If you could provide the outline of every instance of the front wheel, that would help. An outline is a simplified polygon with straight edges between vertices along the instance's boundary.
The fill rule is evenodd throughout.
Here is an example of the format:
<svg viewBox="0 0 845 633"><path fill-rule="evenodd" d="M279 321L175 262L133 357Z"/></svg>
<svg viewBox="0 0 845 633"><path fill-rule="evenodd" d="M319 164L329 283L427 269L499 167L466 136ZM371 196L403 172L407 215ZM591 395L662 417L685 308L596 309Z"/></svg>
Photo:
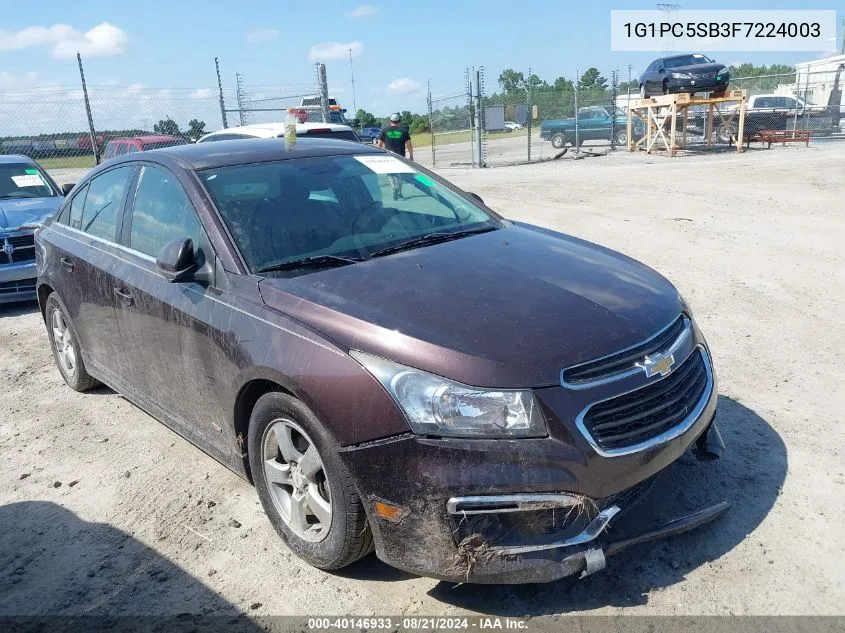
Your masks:
<svg viewBox="0 0 845 633"><path fill-rule="evenodd" d="M649 96L644 84L640 84L639 89L640 87L640 94L642 99L648 98Z"/></svg>
<svg viewBox="0 0 845 633"><path fill-rule="evenodd" d="M554 148L560 149L566 146L567 140L564 134L559 133L551 136L551 143Z"/></svg>
<svg viewBox="0 0 845 633"><path fill-rule="evenodd" d="M621 131L622 132L617 132L616 137L616 146L623 146L627 147L628 139L627 132Z"/></svg>
<svg viewBox="0 0 845 633"><path fill-rule="evenodd" d="M271 392L258 399L251 416L248 438L250 468L259 498L270 521L288 547L299 557L317 568L331 570L345 567L372 551L373 542L365 511L352 477L337 455L337 445L310 410L298 399L283 393Z"/></svg>
<svg viewBox="0 0 845 633"><path fill-rule="evenodd" d="M99 384L97 380L90 376L85 367L79 343L67 312L55 293L51 293L45 303L45 319L54 360L67 385L77 391L82 392L90 389Z"/></svg>

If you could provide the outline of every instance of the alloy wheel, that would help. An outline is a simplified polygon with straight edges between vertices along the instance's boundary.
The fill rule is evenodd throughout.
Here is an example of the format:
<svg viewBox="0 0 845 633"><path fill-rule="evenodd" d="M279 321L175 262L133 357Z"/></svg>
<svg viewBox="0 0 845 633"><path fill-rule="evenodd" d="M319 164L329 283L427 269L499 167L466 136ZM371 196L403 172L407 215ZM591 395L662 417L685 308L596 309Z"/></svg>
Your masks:
<svg viewBox="0 0 845 633"><path fill-rule="evenodd" d="M323 462L313 441L301 426L289 418L279 418L270 423L265 430L263 441L263 472L274 504L288 528L297 536L308 542L319 542L326 538L331 527L332 515L331 494L326 476Z"/></svg>
<svg viewBox="0 0 845 633"><path fill-rule="evenodd" d="M77 360L71 332L66 323L64 317L59 309L54 309L51 314L51 323L53 338L53 342L57 356L65 372L72 377L75 373L77 368Z"/></svg>

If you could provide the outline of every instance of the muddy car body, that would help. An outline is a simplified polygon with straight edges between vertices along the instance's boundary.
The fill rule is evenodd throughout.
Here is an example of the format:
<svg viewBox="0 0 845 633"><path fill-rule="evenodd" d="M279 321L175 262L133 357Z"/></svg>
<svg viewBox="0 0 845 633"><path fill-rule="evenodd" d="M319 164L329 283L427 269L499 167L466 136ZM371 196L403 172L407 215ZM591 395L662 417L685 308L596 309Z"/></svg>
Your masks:
<svg viewBox="0 0 845 633"><path fill-rule="evenodd" d="M602 542L602 533L619 511L694 443L710 457L721 449L714 421L717 393L708 347L677 290L658 273L622 255L566 235L503 219L476 198L402 159L362 145L330 140L300 141L291 147L276 139L202 144L136 154L105 164L89 174L38 237L38 294L57 364L68 384L81 391L102 380L254 484L269 518L293 551L317 567L340 568L374 549L383 561L418 574L471 582L539 582L602 567L605 556L627 544ZM639 540L688 529L724 511L718 506L651 533L636 535ZM391 196L394 178L401 179L405 194L395 203Z"/></svg>

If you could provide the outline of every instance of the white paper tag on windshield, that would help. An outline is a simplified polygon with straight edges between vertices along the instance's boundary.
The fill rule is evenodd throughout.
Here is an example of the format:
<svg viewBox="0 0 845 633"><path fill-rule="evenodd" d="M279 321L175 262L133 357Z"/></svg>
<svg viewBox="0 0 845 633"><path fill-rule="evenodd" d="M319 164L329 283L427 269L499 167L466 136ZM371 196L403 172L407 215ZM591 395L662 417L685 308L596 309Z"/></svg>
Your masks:
<svg viewBox="0 0 845 633"><path fill-rule="evenodd" d="M39 174L35 174L33 175L26 175L12 176L11 178L17 187L39 187L45 185Z"/></svg>
<svg viewBox="0 0 845 633"><path fill-rule="evenodd" d="M377 174L417 173L412 167L392 156L386 155L365 155L353 157L372 171Z"/></svg>

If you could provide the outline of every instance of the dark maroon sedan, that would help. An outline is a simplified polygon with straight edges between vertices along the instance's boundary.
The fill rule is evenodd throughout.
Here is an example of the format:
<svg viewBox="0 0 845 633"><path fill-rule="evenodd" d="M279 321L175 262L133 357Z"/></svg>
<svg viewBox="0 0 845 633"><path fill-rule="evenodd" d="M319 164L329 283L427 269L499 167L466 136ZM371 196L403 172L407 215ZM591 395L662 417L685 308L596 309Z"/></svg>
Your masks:
<svg viewBox="0 0 845 633"><path fill-rule="evenodd" d="M628 518L617 514L644 493L653 477L694 445L700 457L716 457L723 448L714 420L718 392L707 345L678 291L658 273L620 254L569 236L501 218L480 201L414 164L377 149L340 141L271 139L191 145L133 154L102 164L79 183L37 237L38 294L55 360L68 385L81 392L102 381L254 484L269 519L293 552L317 567L336 570L375 550L382 561L427 576L469 582L532 582L601 569L606 557L631 544L690 529L721 514L728 504L719 504L647 532L628 524L628 538L610 540L606 530ZM402 185L395 201L393 183Z"/></svg>

